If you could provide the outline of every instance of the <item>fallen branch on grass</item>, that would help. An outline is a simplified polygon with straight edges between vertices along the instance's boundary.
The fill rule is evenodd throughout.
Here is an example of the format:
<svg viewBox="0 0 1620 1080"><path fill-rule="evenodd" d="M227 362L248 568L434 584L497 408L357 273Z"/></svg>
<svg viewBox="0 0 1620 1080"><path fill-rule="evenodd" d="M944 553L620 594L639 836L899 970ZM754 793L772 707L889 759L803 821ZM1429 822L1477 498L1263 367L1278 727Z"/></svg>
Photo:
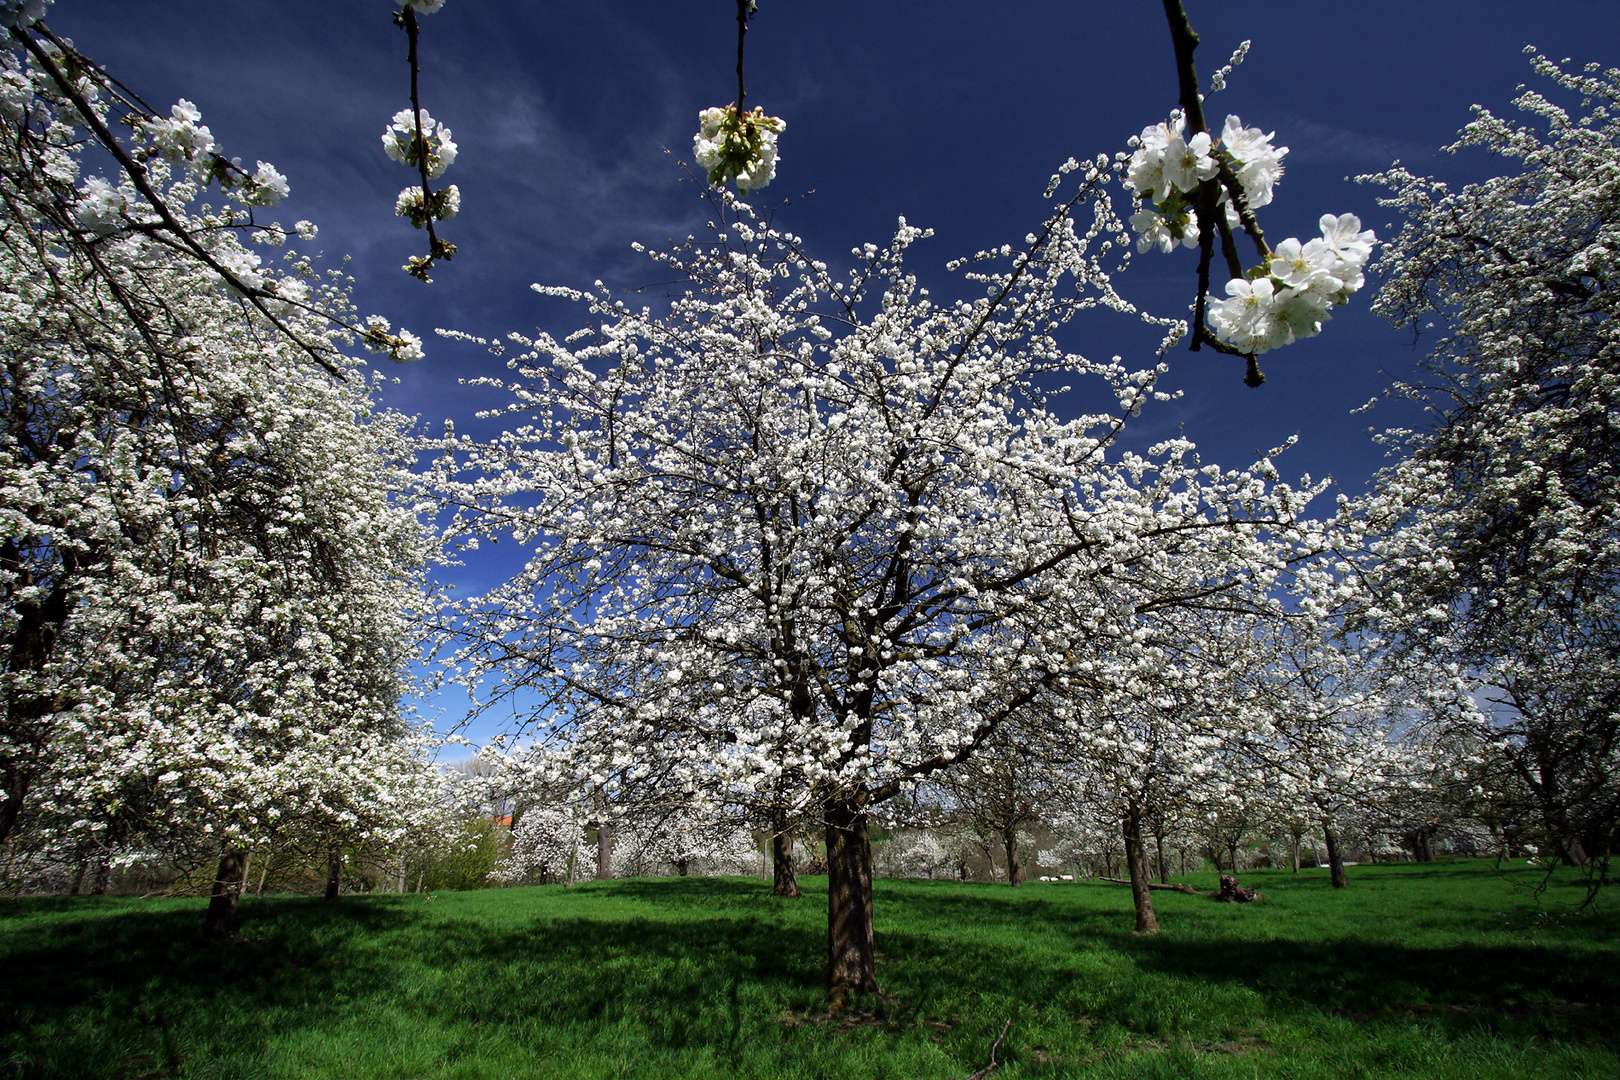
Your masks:
<svg viewBox="0 0 1620 1080"><path fill-rule="evenodd" d="M965 1080L979 1080L998 1067L995 1055L1010 1028L1011 1018L1009 1016L1000 1034L992 1045L989 1055L989 1063L982 1069L963 1079Z"/></svg>
<svg viewBox="0 0 1620 1080"><path fill-rule="evenodd" d="M1194 896L1209 897L1215 896L1217 894L1201 892L1183 884L1170 884L1151 882L1147 882L1146 887L1151 890L1163 890L1172 891ZM1132 884L1128 879L1122 879L1106 877L1101 877L1094 880L1125 885Z"/></svg>

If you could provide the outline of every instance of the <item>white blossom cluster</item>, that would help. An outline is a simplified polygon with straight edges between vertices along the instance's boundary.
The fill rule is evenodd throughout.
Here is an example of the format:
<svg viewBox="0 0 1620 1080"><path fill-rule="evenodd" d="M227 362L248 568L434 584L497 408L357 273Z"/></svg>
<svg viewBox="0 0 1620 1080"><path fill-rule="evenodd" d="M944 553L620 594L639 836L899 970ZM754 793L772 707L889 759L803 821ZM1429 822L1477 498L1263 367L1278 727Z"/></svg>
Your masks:
<svg viewBox="0 0 1620 1080"><path fill-rule="evenodd" d="M238 159L224 159L208 127L202 124L200 111L189 101L181 99L171 108L169 117L136 118L132 127L146 141L145 156L159 156L170 163L182 165L204 185L215 180L223 190L233 193L247 206L275 207L289 194L287 179L269 163L258 161L255 172L249 173Z"/></svg>
<svg viewBox="0 0 1620 1080"><path fill-rule="evenodd" d="M454 163L458 150L449 128L435 119L424 109L420 111L420 135L418 131L418 110L407 108L396 113L381 137L385 151L391 159L414 169L424 169L429 180L437 179ZM396 214L410 220L415 227L421 228L430 220L448 220L460 211L460 197L457 185L451 184L424 197L422 185L403 188L396 202Z"/></svg>
<svg viewBox="0 0 1620 1080"><path fill-rule="evenodd" d="M1186 139L1184 119L1176 114L1168 121L1144 129L1134 143L1126 174L1127 184L1143 203L1129 221L1138 234L1137 249L1146 252L1155 246L1168 253L1179 243L1192 248L1199 243L1199 227L1193 215L1191 199L1199 185L1218 176L1222 156L1233 167L1249 206L1255 208L1270 204L1288 147L1272 147L1273 134L1244 126L1237 115L1228 115L1218 141L1205 131ZM1217 195L1229 225L1236 227L1241 222L1224 186Z"/></svg>
<svg viewBox="0 0 1620 1080"><path fill-rule="evenodd" d="M744 195L768 185L775 177L778 158L777 138L785 129L785 121L780 118L766 116L760 108L742 112L734 105L706 108L699 115L700 129L694 137L693 152L696 163L706 171L708 182L716 188L734 180L739 193Z"/></svg>
<svg viewBox="0 0 1620 1080"><path fill-rule="evenodd" d="M1283 171L1282 160L1289 148L1272 146L1274 134L1243 125L1240 117L1228 114L1218 140L1202 130L1187 138L1183 117L1174 114L1169 121L1145 128L1133 144L1125 181L1141 203L1130 219L1141 252L1157 247L1168 254L1178 245L1199 247L1200 230L1194 206L1198 190L1218 178L1216 199L1231 229L1243 224L1236 196L1240 192L1249 211L1269 204ZM1322 238L1302 243L1292 237L1265 254L1266 263L1248 276L1227 281L1227 298L1211 306L1207 321L1216 338L1251 356L1318 334L1331 308L1347 301L1364 283L1363 271L1376 237L1371 230L1363 232L1354 214L1321 217Z"/></svg>
<svg viewBox="0 0 1620 1080"><path fill-rule="evenodd" d="M43 18L46 10L54 0L0 0L0 27L10 28L15 27L26 27Z"/></svg>
<svg viewBox="0 0 1620 1080"><path fill-rule="evenodd" d="M1361 231L1359 218L1354 214L1328 215L1320 218L1321 237L1302 243L1292 237L1273 248L1264 273L1249 278L1233 278L1226 283L1227 298L1211 306L1207 318L1217 337L1245 353L1256 355L1318 334L1332 307L1345 303L1364 283L1363 269L1376 239L1372 230Z"/></svg>

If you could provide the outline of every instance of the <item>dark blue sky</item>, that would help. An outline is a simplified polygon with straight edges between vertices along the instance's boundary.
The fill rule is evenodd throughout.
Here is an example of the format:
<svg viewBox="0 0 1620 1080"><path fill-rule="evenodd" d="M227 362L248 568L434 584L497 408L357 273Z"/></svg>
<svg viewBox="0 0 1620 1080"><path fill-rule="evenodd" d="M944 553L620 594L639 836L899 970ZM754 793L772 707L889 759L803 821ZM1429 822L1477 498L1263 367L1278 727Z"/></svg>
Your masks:
<svg viewBox="0 0 1620 1080"><path fill-rule="evenodd" d="M424 288L398 269L423 243L391 208L412 174L385 157L379 138L390 116L409 102L404 34L392 26L389 0L56 0L47 21L157 106L189 97L228 154L273 162L293 185L280 220L313 219L328 256L351 255L357 304L427 338L428 358L390 372L401 379L389 402L434 427L495 400L456 381L501 369L476 349L432 338L436 326L495 336L510 330L565 332L582 324L583 314L530 292L529 283L634 286L659 280L658 271L628 248L696 231L710 215L695 185L680 182L700 109L734 99L735 5L729 0L453 0L422 22L423 106L452 127L461 155L442 180L460 185L463 212L442 231L462 252ZM758 201L790 204L776 218L835 266L856 243L887 240L899 214L937 234L913 250L913 268L936 293L948 293L947 259L1021 238L1044 217L1043 183L1063 159L1113 151L1175 106L1174 65L1161 5L1153 0L762 0L748 39L748 100L787 120L777 180ZM1537 84L1522 51L1530 43L1556 59L1620 63L1620 0L1188 2L1204 80L1247 37L1251 56L1207 107L1214 123L1231 111L1291 148L1275 203L1261 213L1269 238L1310 237L1321 213L1355 212L1384 238L1393 224L1373 189L1346 179L1401 161L1460 183L1494 166L1481 158L1439 155L1477 103L1506 114L1519 83ZM1185 431L1211 460L1234 466L1296 434L1301 443L1277 462L1284 475L1333 475L1354 495L1382 459L1366 428L1413 419L1391 408L1349 415L1414 362L1414 342L1367 312L1376 279L1314 339L1262 357L1269 381L1257 391L1242 386L1240 361L1177 351L1168 385L1186 389L1184 401L1148 406L1137 427L1142 440ZM1160 314L1182 313L1191 297L1195 254L1139 256L1121 291ZM1143 341L1105 337L1099 349L1145 367ZM502 568L486 562L456 572L464 589L486 584Z"/></svg>

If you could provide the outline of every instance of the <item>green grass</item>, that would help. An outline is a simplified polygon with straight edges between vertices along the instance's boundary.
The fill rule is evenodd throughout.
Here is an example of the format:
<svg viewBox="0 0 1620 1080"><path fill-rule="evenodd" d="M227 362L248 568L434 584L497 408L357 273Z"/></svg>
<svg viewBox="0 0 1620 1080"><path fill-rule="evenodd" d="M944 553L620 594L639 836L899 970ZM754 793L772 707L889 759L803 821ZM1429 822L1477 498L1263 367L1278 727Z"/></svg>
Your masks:
<svg viewBox="0 0 1620 1080"><path fill-rule="evenodd" d="M237 942L218 947L200 942L201 901L71 898L0 900L0 1077L421 1078L593 1077L960 1078L984 1066L989 1045L1011 1017L995 1077L1394 1078L1620 1077L1620 957L1609 895L1595 914L1560 916L1582 894L1569 878L1537 899L1530 870L1500 875L1485 861L1353 869L1350 890L1330 891L1324 871L1246 873L1268 899L1242 907L1171 893L1154 894L1164 932L1154 939L1132 935L1129 890L1111 885L1032 883L1024 888L939 882L879 882L876 900L881 997L858 1001L858 1016L828 1021L821 986L826 901L813 877L802 901L775 900L761 882L739 879L630 881L531 889L345 899L247 898Z"/></svg>

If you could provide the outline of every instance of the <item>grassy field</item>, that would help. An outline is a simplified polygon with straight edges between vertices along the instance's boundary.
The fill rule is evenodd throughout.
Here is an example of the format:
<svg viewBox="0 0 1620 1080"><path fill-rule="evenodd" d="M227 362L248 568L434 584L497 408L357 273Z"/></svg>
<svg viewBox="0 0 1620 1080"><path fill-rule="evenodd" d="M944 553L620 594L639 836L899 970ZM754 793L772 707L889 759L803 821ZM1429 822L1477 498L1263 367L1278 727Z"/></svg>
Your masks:
<svg viewBox="0 0 1620 1080"><path fill-rule="evenodd" d="M823 1016L824 879L808 878L803 901L776 900L759 881L664 879L511 890L344 899L248 898L236 943L214 947L200 942L201 901L69 898L0 900L0 1077L416 1078L598 1077L961 1078L985 1066L989 1047L1010 1018L994 1077L1447 1078L1620 1077L1620 950L1612 895L1594 915L1562 916L1582 892L1566 880L1535 897L1531 870L1497 873L1488 862L1353 868L1350 890L1330 891L1324 871L1246 873L1267 899L1244 907L1166 892L1154 895L1165 932L1153 939L1132 935L1129 890L1112 885L1032 883L1024 888L939 882L879 882L876 901L881 997L861 1000L858 1015L832 1021ZM1212 874L1187 880L1213 889Z"/></svg>

